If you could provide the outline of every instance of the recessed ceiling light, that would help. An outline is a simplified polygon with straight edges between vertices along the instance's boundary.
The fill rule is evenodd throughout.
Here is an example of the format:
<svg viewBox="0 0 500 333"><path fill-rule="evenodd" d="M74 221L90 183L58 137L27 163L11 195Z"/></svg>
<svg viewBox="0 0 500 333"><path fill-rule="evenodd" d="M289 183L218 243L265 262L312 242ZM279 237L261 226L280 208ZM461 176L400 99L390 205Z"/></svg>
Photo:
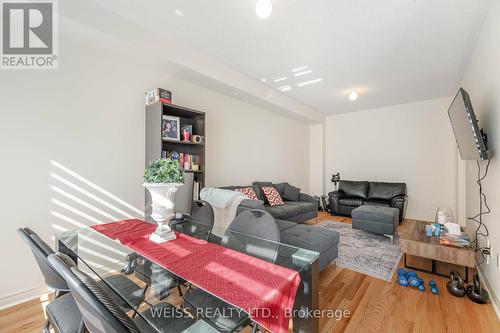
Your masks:
<svg viewBox="0 0 500 333"><path fill-rule="evenodd" d="M184 14L181 10L177 9L173 12L178 16L181 17L185 16L184 15Z"/></svg>
<svg viewBox="0 0 500 333"><path fill-rule="evenodd" d="M308 69L308 66L303 66L301 67L295 68L291 70L291 71L295 73L296 72L302 71Z"/></svg>
<svg viewBox="0 0 500 333"><path fill-rule="evenodd" d="M272 4L271 0L257 0L256 7L256 15L261 19L266 19L270 17L272 12Z"/></svg>
<svg viewBox="0 0 500 333"><path fill-rule="evenodd" d="M304 70L306 71L297 72L293 74L296 78L297 77L308 74L312 73L312 70Z"/></svg>
<svg viewBox="0 0 500 333"><path fill-rule="evenodd" d="M265 82L263 83L267 82L267 79L266 78L261 78L261 82Z"/></svg>
<svg viewBox="0 0 500 333"><path fill-rule="evenodd" d="M272 81L274 82L278 82L283 81L287 79L287 77L279 77L281 78L277 78Z"/></svg>
<svg viewBox="0 0 500 333"><path fill-rule="evenodd" d="M317 83L322 81L322 78L318 78L313 80L301 82L296 85L299 87L307 86L308 85Z"/></svg>
<svg viewBox="0 0 500 333"><path fill-rule="evenodd" d="M283 86L277 88L277 89L283 92L284 92L292 90L292 87L288 85Z"/></svg>
<svg viewBox="0 0 500 333"><path fill-rule="evenodd" d="M349 100L354 101L358 99L359 95L357 91L355 90L354 90L350 92L348 96Z"/></svg>

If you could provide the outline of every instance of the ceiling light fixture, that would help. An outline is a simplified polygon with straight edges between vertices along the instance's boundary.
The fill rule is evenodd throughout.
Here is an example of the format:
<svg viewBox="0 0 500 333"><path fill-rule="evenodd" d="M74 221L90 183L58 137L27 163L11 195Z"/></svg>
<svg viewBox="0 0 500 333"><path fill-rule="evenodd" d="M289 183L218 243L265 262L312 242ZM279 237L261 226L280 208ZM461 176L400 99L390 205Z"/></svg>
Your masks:
<svg viewBox="0 0 500 333"><path fill-rule="evenodd" d="M308 69L308 66L303 66L301 67L295 68L291 70L291 71L295 73L296 72L302 71Z"/></svg>
<svg viewBox="0 0 500 333"><path fill-rule="evenodd" d="M283 92L284 92L292 90L292 87L288 85L283 86L277 88L277 89Z"/></svg>
<svg viewBox="0 0 500 333"><path fill-rule="evenodd" d="M312 70L307 70L299 72L292 74L296 77L297 77L308 74L312 73Z"/></svg>
<svg viewBox="0 0 500 333"><path fill-rule="evenodd" d="M272 13L272 4L271 0L257 0L256 7L256 15L261 19L266 19L270 17Z"/></svg>
<svg viewBox="0 0 500 333"><path fill-rule="evenodd" d="M185 16L184 15L184 14L181 10L177 9L173 12L178 16L181 17Z"/></svg>
<svg viewBox="0 0 500 333"><path fill-rule="evenodd" d="M272 81L274 82L278 82L283 81L287 79L287 77L279 77L281 78L277 78Z"/></svg>
<svg viewBox="0 0 500 333"><path fill-rule="evenodd" d="M265 83L266 81L267 83L267 79L265 78L261 78L261 82Z"/></svg>
<svg viewBox="0 0 500 333"><path fill-rule="evenodd" d="M323 80L322 78L318 78L313 80L301 82L296 85L299 87L301 87L320 82Z"/></svg>
<svg viewBox="0 0 500 333"><path fill-rule="evenodd" d="M348 96L349 100L354 101L358 99L359 95L357 91L355 90L354 90L350 92Z"/></svg>

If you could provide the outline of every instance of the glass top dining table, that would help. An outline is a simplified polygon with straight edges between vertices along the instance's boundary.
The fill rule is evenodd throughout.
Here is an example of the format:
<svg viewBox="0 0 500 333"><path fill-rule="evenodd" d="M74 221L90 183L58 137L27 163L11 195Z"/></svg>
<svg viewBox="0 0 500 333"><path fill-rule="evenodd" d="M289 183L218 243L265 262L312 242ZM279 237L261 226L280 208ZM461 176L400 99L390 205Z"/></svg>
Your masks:
<svg viewBox="0 0 500 333"><path fill-rule="evenodd" d="M191 281L178 278L174 273L136 253L130 248L90 227L86 227L56 234L56 249L70 256L82 270L88 273L97 280L101 280L133 310L128 313L133 316L138 315L152 326L154 331L163 332L157 320L152 320L151 316L147 314L154 305L163 302L167 302L180 309L182 302L182 298L180 294L186 287L197 288ZM294 309L309 309L317 306L317 301L315 293L317 286L312 284L317 284L317 265L319 254L316 252L231 231L223 231L185 218L180 220L173 220L170 224L172 230L182 233L197 239L205 240L211 243L220 244L221 238L214 235L229 235L240 244L241 248L232 246L233 250L252 255L252 249L272 248L275 252L274 264L299 272L301 279L295 302ZM136 295L132 294L127 290L113 284L109 277L117 274L123 275L145 290L144 301L138 304ZM317 325L309 318L293 318L293 332L313 332L317 331ZM203 320L198 320L184 332L190 333L199 332L218 332L211 326ZM224 288L225 281L220 279L220 288ZM150 220L146 222L155 223Z"/></svg>

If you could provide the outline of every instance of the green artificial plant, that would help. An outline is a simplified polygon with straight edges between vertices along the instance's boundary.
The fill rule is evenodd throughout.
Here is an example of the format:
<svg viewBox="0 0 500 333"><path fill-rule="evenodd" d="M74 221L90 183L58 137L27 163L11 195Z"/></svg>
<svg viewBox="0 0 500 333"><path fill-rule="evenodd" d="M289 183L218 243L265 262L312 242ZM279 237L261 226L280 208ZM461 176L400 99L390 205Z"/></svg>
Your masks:
<svg viewBox="0 0 500 333"><path fill-rule="evenodd" d="M176 161L169 159L158 159L150 162L146 168L144 174L144 179L146 183L184 183L184 176L181 168L178 161Z"/></svg>

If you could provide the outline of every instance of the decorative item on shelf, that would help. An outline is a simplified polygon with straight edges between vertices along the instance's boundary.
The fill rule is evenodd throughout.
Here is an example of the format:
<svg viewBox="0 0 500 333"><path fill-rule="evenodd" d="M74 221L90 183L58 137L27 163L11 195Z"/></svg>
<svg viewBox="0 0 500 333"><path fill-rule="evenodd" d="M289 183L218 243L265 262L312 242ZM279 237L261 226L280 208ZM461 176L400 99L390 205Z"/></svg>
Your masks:
<svg viewBox="0 0 500 333"><path fill-rule="evenodd" d="M166 157L167 159L167 151L162 150L161 154L161 158L165 159Z"/></svg>
<svg viewBox="0 0 500 333"><path fill-rule="evenodd" d="M190 141L192 136L192 125L183 125L181 128L181 140L184 141Z"/></svg>
<svg viewBox="0 0 500 333"><path fill-rule="evenodd" d="M194 171L199 171L199 165L196 164L192 164L191 166L191 170Z"/></svg>
<svg viewBox="0 0 500 333"><path fill-rule="evenodd" d="M204 142L204 137L199 135L192 135L191 140L192 143L203 144Z"/></svg>
<svg viewBox="0 0 500 333"><path fill-rule="evenodd" d="M152 217L158 225L154 233L151 234L149 239L156 243L162 243L176 238L175 234L169 227L168 222L175 216L174 209L174 202L175 194L179 188L184 184L184 175L177 162L170 159L158 159L150 162L146 168L144 174L144 187L148 190L151 195L152 203Z"/></svg>
<svg viewBox="0 0 500 333"><path fill-rule="evenodd" d="M172 92L169 91L161 88L156 88L158 89L151 90L146 92L145 97L145 103L146 105L150 105L156 102L160 101L167 104L172 104Z"/></svg>
<svg viewBox="0 0 500 333"><path fill-rule="evenodd" d="M169 116L164 116L166 115L162 116L162 138L167 140L176 141L180 141L180 119L179 117Z"/></svg>
<svg viewBox="0 0 500 333"><path fill-rule="evenodd" d="M180 157L179 153L175 152L177 151L172 151L171 153L167 152L167 158L170 158L171 160L179 162L180 161Z"/></svg>

